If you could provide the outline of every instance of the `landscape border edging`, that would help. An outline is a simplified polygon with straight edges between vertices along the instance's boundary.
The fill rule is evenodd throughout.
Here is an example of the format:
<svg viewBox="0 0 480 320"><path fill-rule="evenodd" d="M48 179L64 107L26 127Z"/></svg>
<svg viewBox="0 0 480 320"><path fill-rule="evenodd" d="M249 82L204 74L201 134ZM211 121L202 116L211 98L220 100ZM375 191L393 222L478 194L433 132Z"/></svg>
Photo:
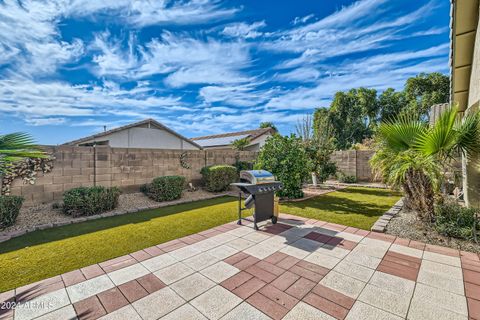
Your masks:
<svg viewBox="0 0 480 320"><path fill-rule="evenodd" d="M374 224L371 228L371 231L375 232L384 233L388 224L392 218L396 216L404 206L404 199L403 197L395 203L390 209L381 216L379 218Z"/></svg>

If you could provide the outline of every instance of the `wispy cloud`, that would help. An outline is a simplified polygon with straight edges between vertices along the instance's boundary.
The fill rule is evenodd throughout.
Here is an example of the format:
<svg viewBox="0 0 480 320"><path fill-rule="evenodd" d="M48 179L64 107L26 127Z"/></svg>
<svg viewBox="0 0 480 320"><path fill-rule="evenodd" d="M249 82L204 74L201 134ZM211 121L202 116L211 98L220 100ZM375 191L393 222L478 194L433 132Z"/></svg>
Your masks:
<svg viewBox="0 0 480 320"><path fill-rule="evenodd" d="M264 33L258 30L265 27L266 25L265 21L260 21L249 24L243 22L230 24L224 27L222 34L232 37L244 38L247 39L260 37Z"/></svg>

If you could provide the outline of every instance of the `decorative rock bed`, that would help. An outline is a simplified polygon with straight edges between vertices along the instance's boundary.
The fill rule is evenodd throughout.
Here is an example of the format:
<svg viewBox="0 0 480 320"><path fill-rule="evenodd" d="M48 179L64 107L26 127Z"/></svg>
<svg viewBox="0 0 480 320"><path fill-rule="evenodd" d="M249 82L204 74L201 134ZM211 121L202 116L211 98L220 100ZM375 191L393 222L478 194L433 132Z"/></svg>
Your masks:
<svg viewBox="0 0 480 320"><path fill-rule="evenodd" d="M184 191L181 198L173 201L157 202L150 199L142 193L121 194L119 198L119 203L116 209L111 211L96 215L73 218L73 217L64 214L60 206L56 207L54 203L43 204L32 207L22 208L15 224L12 226L0 231L0 243L30 232L52 228L85 221L137 212L151 209L155 209L167 206L186 203L201 200L211 199L228 195L232 195L231 192L213 193L200 189L192 192Z"/></svg>

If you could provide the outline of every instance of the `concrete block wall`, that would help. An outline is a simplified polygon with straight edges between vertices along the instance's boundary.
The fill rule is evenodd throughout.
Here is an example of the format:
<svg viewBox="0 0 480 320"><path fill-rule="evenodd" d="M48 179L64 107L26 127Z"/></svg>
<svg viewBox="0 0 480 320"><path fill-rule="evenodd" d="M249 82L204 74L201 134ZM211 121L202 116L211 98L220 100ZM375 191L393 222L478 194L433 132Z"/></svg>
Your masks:
<svg viewBox="0 0 480 320"><path fill-rule="evenodd" d="M127 192L138 191L141 185L150 182L155 177L167 175L181 175L186 177L187 181L198 183L201 178L200 169L206 165L223 164L233 164L238 153L241 161L252 161L258 156L256 152L245 151L239 152L232 150L217 150L213 151L193 150L186 151L185 161L190 168L186 169L181 166L180 157L183 151L179 150L149 149L121 148L111 148L107 146L87 147L55 146L45 146L46 151L55 157L52 172L46 174L38 173L35 184L26 186L21 179L14 180L11 189L11 194L24 196L25 200L24 205L28 206L62 199L63 193L68 190L75 187L96 185L109 187L116 186Z"/></svg>
<svg viewBox="0 0 480 320"><path fill-rule="evenodd" d="M342 172L348 175L356 176L358 181L374 181L374 176L372 170L369 164L369 159L373 156L374 152L373 150L342 150L340 151L336 151L332 154L331 159L335 162L337 166L337 170Z"/></svg>

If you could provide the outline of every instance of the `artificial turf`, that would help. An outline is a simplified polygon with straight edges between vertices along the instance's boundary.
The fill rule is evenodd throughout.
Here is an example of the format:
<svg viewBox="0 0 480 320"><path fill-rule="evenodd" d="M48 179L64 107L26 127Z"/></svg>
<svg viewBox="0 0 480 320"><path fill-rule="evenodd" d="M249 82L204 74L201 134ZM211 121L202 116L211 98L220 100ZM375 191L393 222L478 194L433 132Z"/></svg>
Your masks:
<svg viewBox="0 0 480 320"><path fill-rule="evenodd" d="M336 191L298 202L290 202L282 203L281 208L281 212L308 218L312 218L362 229L369 230L380 216L394 205L400 199L401 193L389 190L369 188L349 187L349 188Z"/></svg>
<svg viewBox="0 0 480 320"><path fill-rule="evenodd" d="M215 199L204 200L130 214L99 219L30 233L0 244L0 293L10 289L137 251L145 248L201 231L235 220L237 216L238 203L231 197L223 197ZM390 208L399 198L399 194L391 191L360 188L351 188L338 191L300 202L281 204L280 211L286 213L367 229L373 224L377 217Z"/></svg>

